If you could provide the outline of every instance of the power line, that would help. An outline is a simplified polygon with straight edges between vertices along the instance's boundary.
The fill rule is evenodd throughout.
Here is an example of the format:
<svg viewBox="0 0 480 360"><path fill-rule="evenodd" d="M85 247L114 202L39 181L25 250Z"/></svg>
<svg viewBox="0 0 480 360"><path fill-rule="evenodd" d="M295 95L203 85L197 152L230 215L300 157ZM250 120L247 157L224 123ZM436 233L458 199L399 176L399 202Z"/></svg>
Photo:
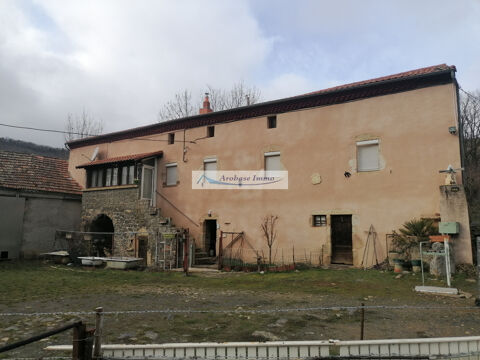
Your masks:
<svg viewBox="0 0 480 360"><path fill-rule="evenodd" d="M95 135L87 134L74 132L60 131L62 130L46 129L38 128L22 126L0 123L0 126L8 127L13 128L28 130L57 133L66 134L76 135L85 136L97 136Z"/></svg>
<svg viewBox="0 0 480 360"><path fill-rule="evenodd" d="M14 125L8 124L0 123L0 126L25 130L31 130L36 131L56 133L72 135L79 135L85 137L101 136L103 134L88 134L75 132L71 132L52 129L48 129L31 127ZM133 138L128 140L143 141L169 142L169 139L161 139L141 138ZM197 140L203 139L204 138L199 138L192 141L190 140L185 140L186 143L196 144ZM183 140L173 141L179 143L183 143Z"/></svg>
<svg viewBox="0 0 480 360"><path fill-rule="evenodd" d="M474 99L478 101L480 101L480 97L478 96L476 96L467 91L460 87L459 86L460 91L467 95L469 97Z"/></svg>

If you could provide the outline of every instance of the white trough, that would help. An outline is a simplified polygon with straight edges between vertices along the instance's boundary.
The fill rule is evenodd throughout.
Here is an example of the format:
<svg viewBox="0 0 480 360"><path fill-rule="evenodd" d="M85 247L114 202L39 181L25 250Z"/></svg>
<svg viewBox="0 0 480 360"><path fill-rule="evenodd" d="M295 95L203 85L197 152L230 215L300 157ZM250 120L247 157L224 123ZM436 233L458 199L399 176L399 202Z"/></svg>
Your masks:
<svg viewBox="0 0 480 360"><path fill-rule="evenodd" d="M103 258L106 262L106 266L107 268L116 269L122 269L124 270L138 267L141 263L143 259L142 258L126 257L112 257L110 258Z"/></svg>
<svg viewBox="0 0 480 360"><path fill-rule="evenodd" d="M89 266L99 266L103 264L105 260L105 259L101 257L95 257L91 256L89 257L78 257L78 259L80 259L82 263L82 265Z"/></svg>

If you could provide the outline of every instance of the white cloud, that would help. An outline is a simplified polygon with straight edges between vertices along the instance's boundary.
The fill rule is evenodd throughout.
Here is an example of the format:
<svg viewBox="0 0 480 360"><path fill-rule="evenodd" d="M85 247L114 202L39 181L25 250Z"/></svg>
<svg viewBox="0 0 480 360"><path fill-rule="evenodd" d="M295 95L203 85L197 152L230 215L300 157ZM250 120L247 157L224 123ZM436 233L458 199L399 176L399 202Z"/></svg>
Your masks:
<svg viewBox="0 0 480 360"><path fill-rule="evenodd" d="M1 0L0 6L0 103L2 122L20 125L62 129L67 113L80 113L84 107L96 118L104 120L108 132L155 122L159 107L180 89L190 89L195 97L208 84L218 87L227 87L240 80L260 88L265 99L275 99L321 89L334 85L366 79L444 62L457 65L460 84L470 90L479 88L480 34L480 2L472 0L438 6L436 1L393 0L388 2L344 0L333 2L303 0L293 3L289 0L261 1L129 0ZM62 136L11 130L0 128L0 135L57 145L62 143Z"/></svg>
<svg viewBox="0 0 480 360"><path fill-rule="evenodd" d="M208 83L217 86L227 86L240 79L250 80L252 69L267 56L271 48L271 41L263 35L247 4L218 1L211 2L181 1L170 2L148 1L131 2L122 0L98 1L61 1L51 0L24 4L23 8L12 2L1 2L0 13L14 14L13 19L0 32L0 38L9 40L0 42L0 58L5 72L13 73L24 92L34 94L39 103L32 103L29 116L16 110L27 105L20 95L11 110L9 122L19 124L38 122L57 128L62 127L68 112L79 113L84 106L96 117L105 120L107 132L154 122L160 106L178 90L186 88L198 93ZM35 19L29 18L25 7L36 7L34 14L43 13L54 27L34 26ZM61 34L69 46L56 48L49 36Z"/></svg>

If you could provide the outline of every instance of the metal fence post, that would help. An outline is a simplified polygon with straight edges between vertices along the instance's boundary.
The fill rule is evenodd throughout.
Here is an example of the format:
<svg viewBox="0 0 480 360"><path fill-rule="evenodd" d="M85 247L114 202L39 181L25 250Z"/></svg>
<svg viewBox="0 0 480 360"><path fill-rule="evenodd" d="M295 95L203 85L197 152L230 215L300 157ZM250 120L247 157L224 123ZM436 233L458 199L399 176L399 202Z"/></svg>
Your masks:
<svg viewBox="0 0 480 360"><path fill-rule="evenodd" d="M99 307L95 309L96 314L95 315L95 326L94 341L94 345L93 358L97 359L102 357L101 356L101 339L103 331L103 318L104 316L102 307Z"/></svg>
<svg viewBox="0 0 480 360"><path fill-rule="evenodd" d="M218 260L218 268L220 271L223 267L223 231L220 231L219 245Z"/></svg>
<svg viewBox="0 0 480 360"><path fill-rule="evenodd" d="M476 306L480 306L480 236L476 236L476 249L477 257L476 255L477 267L477 296L475 300L475 304Z"/></svg>
<svg viewBox="0 0 480 360"><path fill-rule="evenodd" d="M361 323L360 336L360 340L364 340L364 333L365 315L365 304L363 303L361 303Z"/></svg>

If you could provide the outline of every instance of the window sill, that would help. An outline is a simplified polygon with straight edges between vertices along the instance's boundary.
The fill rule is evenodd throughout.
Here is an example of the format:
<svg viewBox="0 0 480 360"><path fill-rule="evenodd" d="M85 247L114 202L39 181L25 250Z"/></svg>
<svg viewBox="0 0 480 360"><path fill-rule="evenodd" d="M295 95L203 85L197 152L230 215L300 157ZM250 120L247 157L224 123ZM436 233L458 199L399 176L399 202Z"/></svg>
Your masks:
<svg viewBox="0 0 480 360"><path fill-rule="evenodd" d="M128 185L121 185L105 187L101 187L89 188L83 190L83 192L99 191L112 190L121 189L138 188L138 185L136 184L130 184Z"/></svg>
<svg viewBox="0 0 480 360"><path fill-rule="evenodd" d="M357 173L367 173L379 171L382 169L371 169L369 170L357 170Z"/></svg>

